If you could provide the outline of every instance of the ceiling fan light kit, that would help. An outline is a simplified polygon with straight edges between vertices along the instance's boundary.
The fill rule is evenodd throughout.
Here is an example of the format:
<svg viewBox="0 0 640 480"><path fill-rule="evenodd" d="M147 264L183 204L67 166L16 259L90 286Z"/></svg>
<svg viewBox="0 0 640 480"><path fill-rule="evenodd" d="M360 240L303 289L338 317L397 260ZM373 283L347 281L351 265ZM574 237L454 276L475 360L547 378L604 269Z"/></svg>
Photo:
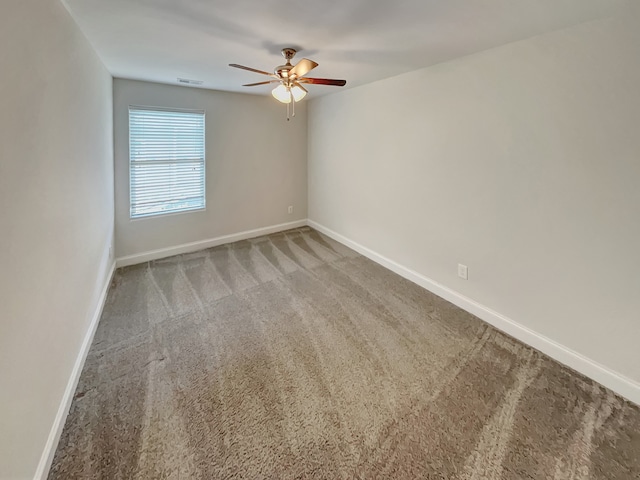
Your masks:
<svg viewBox="0 0 640 480"><path fill-rule="evenodd" d="M290 106L292 111L291 116L295 116L295 103L300 101L306 96L308 92L302 85L302 83L337 86L345 86L346 80L326 79L303 77L310 71L319 65L315 62L305 58L298 62L295 66L291 64L291 59L296 55L296 50L292 48L284 48L281 53L286 60L286 64L275 67L273 75L268 72L252 68L237 64L229 64L229 66L242 69L269 76L273 78L272 80L242 85L249 87L274 83L280 83L271 92L273 97L282 103L287 104L287 120L290 120Z"/></svg>
<svg viewBox="0 0 640 480"><path fill-rule="evenodd" d="M287 103L287 104L291 102L291 93L289 87L281 84L272 90L272 96L279 101L283 103Z"/></svg>

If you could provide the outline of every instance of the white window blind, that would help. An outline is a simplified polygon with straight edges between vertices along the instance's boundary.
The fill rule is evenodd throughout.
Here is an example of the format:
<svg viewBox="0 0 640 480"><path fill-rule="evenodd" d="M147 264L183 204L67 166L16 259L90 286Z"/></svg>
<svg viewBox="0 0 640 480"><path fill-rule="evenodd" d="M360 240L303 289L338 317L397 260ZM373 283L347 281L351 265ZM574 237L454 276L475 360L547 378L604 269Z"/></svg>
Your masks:
<svg viewBox="0 0 640 480"><path fill-rule="evenodd" d="M205 116L203 111L183 111L130 106L129 111L130 182L130 218L136 218L162 214L205 209Z"/></svg>

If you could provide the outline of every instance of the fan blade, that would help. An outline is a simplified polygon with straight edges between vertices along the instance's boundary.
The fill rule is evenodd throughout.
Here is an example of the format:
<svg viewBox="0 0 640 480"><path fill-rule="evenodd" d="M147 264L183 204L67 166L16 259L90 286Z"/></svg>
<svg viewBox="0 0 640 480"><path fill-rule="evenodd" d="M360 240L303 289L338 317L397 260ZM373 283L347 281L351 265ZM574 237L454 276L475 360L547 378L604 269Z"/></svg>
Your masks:
<svg viewBox="0 0 640 480"><path fill-rule="evenodd" d="M346 80L327 79L319 78L298 78L297 81L301 83L316 84L324 85L339 86L343 86L346 84Z"/></svg>
<svg viewBox="0 0 640 480"><path fill-rule="evenodd" d="M250 71L261 74L270 76L274 76L274 74L260 70L259 70L241 65L237 64L229 64L230 67L232 67Z"/></svg>
<svg viewBox="0 0 640 480"><path fill-rule="evenodd" d="M301 77L319 65L315 62L305 58L301 59L289 72L289 77L294 75L297 77Z"/></svg>
<svg viewBox="0 0 640 480"><path fill-rule="evenodd" d="M273 80L269 81L260 82L254 83L241 85L247 87L262 85L274 83L280 83L280 81L278 80Z"/></svg>

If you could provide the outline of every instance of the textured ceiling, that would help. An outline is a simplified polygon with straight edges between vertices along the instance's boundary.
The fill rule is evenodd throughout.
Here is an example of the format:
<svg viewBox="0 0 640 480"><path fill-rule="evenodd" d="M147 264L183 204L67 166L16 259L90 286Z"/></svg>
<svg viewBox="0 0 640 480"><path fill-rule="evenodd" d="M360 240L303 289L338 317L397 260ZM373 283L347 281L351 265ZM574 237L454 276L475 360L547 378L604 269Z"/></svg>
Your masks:
<svg viewBox="0 0 640 480"><path fill-rule="evenodd" d="M293 63L303 57L311 58L320 64L309 76L346 79L349 88L557 29L611 15L628 0L395 0L315 0L63 0L69 10L112 74L117 77L176 84L178 77L201 80L204 88L266 94L272 87L241 88L242 83L256 82L266 78L257 74L228 67L228 63L237 63L268 71L285 62L279 52L282 47L294 46L300 50ZM314 96L335 91L336 87L310 85L309 89Z"/></svg>

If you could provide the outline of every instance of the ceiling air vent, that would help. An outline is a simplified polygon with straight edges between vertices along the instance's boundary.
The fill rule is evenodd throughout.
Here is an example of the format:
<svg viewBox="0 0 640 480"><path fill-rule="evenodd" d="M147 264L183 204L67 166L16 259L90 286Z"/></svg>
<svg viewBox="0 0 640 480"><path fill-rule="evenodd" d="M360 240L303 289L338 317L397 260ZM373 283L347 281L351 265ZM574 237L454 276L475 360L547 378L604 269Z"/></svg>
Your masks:
<svg viewBox="0 0 640 480"><path fill-rule="evenodd" d="M178 77L177 80L179 83L193 85L202 85L204 81L188 79Z"/></svg>

